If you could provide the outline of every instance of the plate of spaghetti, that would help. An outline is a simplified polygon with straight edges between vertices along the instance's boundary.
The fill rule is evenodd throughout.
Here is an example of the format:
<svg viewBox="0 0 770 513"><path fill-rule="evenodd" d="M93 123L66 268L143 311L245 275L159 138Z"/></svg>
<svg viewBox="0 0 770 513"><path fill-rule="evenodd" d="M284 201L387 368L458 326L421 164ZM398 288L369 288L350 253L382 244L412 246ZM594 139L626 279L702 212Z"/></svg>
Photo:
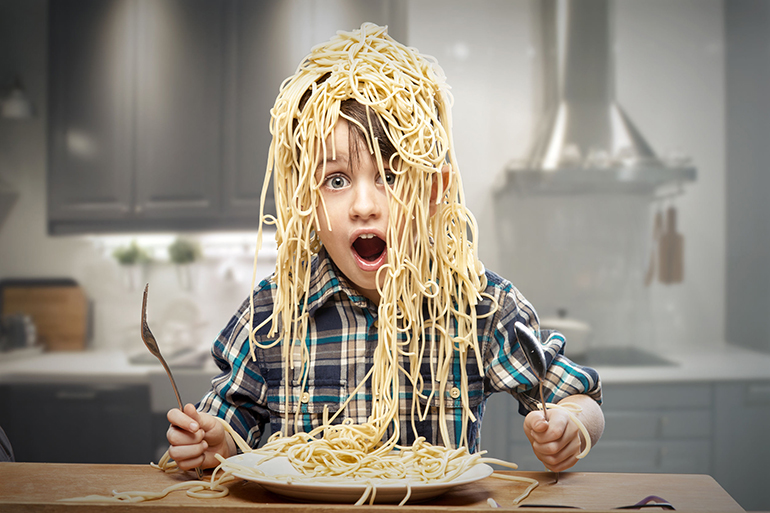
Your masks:
<svg viewBox="0 0 770 513"><path fill-rule="evenodd" d="M222 463L222 468L230 472L236 477L259 484L269 491L296 501L308 501L338 503L394 503L419 502L438 496L455 487L475 482L490 476L493 472L493 468L485 463L477 463L469 467L459 474L446 480L440 479L423 480L419 476L407 474L400 478L380 477L312 476L303 474L295 469L286 456L270 456L254 453L244 453L229 458Z"/></svg>

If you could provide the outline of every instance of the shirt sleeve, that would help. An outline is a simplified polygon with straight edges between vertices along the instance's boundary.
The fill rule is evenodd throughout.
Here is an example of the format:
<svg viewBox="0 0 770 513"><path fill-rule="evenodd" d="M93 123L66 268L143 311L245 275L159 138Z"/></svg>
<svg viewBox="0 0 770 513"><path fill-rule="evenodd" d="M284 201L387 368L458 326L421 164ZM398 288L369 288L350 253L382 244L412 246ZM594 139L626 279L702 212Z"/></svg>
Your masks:
<svg viewBox="0 0 770 513"><path fill-rule="evenodd" d="M212 386L198 405L197 409L223 419L252 447L257 447L269 417L266 402L267 386L257 364L252 360L248 335L250 327L250 303L248 298L219 335L212 346L212 355L221 373L212 379ZM267 310L263 297L267 293L263 288L255 293L255 305L257 318Z"/></svg>
<svg viewBox="0 0 770 513"><path fill-rule="evenodd" d="M537 410L540 402L538 380L527 362L514 330L514 323L518 321L531 328L542 343L546 360L547 372L543 382L543 393L547 402L556 403L568 396L585 393L601 404L602 400L601 382L598 374L594 369L576 364L564 356L565 338L561 333L550 330L541 330L538 317L533 307L515 287L503 281L497 289L496 295L497 309L490 318L490 335L485 345L484 355L485 365L485 383L490 392L509 392L519 401L519 412L524 416L530 411Z"/></svg>

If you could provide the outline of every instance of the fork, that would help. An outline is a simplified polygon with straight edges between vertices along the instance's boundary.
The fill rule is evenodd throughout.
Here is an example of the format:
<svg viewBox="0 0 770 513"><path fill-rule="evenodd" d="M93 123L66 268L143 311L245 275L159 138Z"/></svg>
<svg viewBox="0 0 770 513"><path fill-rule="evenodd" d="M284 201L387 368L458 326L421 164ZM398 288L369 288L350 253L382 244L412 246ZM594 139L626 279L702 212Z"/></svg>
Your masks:
<svg viewBox="0 0 770 513"><path fill-rule="evenodd" d="M169 378L175 395L177 400L180 411L183 411L183 404L176 384L170 368L162 355L156 340L150 329L146 319L146 310L149 284L146 284L143 296L141 322L141 336L144 343L148 349L160 362L164 368ZM202 472L199 466L195 468L198 479L202 479Z"/></svg>

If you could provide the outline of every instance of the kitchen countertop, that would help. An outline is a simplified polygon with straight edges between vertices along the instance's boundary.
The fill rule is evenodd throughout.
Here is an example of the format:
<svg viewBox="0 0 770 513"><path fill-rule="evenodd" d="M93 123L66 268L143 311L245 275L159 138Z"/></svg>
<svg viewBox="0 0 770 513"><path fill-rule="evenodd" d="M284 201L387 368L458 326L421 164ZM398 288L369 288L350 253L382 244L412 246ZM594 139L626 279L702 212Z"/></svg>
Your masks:
<svg viewBox="0 0 770 513"><path fill-rule="evenodd" d="M112 490L158 491L191 478L189 473L166 474L147 465L95 465L28 463L0 463L0 509L27 512L105 511L110 512L136 511L137 505L125 502L113 503L61 502L60 499L98 495L110 495ZM648 496L655 495L668 501L679 511L719 512L743 511L739 504L708 475L596 473L565 472L561 475L558 483L554 484L553 474L545 472L516 472L506 471L499 474L522 475L541 482L522 503L522 507L529 505L551 505L537 511L564 511L558 506L578 506L587 511L608 511L616 507L634 504ZM329 513L335 511L362 511L361 507L348 504L294 502L269 492L256 483L238 480L226 485L231 491L226 497L214 499L195 499L178 490L159 500L146 502L140 505L156 512L198 511L251 511L256 508L263 512ZM481 512L494 511L487 500L492 498L505 510L514 510L513 500L523 492L527 485L491 477L477 482L458 486L435 498L420 504L367 506L362 510L388 512Z"/></svg>
<svg viewBox="0 0 770 513"><path fill-rule="evenodd" d="M752 351L733 346L698 351L680 352L671 352L664 357L674 365L626 366L594 366L604 384L617 384L687 382L707 381L711 382L736 381L770 380L770 354Z"/></svg>
<svg viewBox="0 0 770 513"><path fill-rule="evenodd" d="M50 352L19 359L7 360L0 353L0 383L95 383L104 382L126 384L142 384L158 378L167 385L164 371L159 363L138 364L130 363L128 355L121 350L92 350L81 352ZM770 380L770 354L756 352L734 347L683 353L673 353L665 356L675 365L629 366L596 366L603 383L662 383L669 382ZM176 366L173 361L169 362L176 379L204 379L208 382L218 371L210 356L201 368Z"/></svg>
<svg viewBox="0 0 770 513"><path fill-rule="evenodd" d="M177 404L175 396L163 367L156 361L148 363L132 363L129 354L120 350L90 350L79 352L49 352L23 358L3 360L0 353L0 384L41 384L108 385L150 385L150 401L152 412L164 413ZM183 402L196 402L209 390L211 380L218 372L212 358L208 355L204 365L195 367L176 365L173 360L168 360Z"/></svg>
<svg viewBox="0 0 770 513"><path fill-rule="evenodd" d="M77 352L47 352L32 356L5 361L0 354L0 383L24 383L33 382L37 383L56 382L98 382L105 381L118 384L139 384L146 383L150 372L160 366L155 364L138 365L130 363L126 353L119 350L96 350Z"/></svg>

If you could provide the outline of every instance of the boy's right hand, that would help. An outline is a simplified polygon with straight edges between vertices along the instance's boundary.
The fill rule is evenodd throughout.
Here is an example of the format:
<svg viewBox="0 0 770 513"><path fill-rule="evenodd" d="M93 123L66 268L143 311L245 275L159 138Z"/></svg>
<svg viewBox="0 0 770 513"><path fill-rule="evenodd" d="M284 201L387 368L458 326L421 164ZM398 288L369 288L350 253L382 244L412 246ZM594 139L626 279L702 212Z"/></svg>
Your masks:
<svg viewBox="0 0 770 513"><path fill-rule="evenodd" d="M235 445L232 439L218 420L211 415L197 411L194 405L188 403L181 412L177 407L168 411L167 418L171 425L167 432L167 439L170 445L169 450L169 455L181 469L188 470L196 467L205 468L216 467L219 463L214 454L219 454L226 458L235 453Z"/></svg>

